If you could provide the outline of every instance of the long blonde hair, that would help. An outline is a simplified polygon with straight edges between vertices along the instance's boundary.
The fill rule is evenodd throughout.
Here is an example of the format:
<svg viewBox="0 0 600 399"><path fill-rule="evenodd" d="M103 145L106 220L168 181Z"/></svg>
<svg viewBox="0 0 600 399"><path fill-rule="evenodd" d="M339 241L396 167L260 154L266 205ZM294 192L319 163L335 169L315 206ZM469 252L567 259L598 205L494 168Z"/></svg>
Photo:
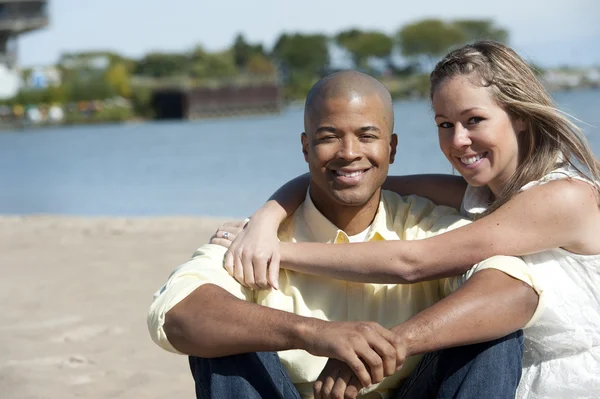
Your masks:
<svg viewBox="0 0 600 399"><path fill-rule="evenodd" d="M432 99L435 91L444 80L459 75L468 75L473 78L473 82L489 88L495 101L513 118L519 118L525 121L528 127L526 132L520 134L519 148L520 154L519 166L501 193L493 202L485 214L489 214L512 198L525 184L539 179L561 165L557 160L562 159L562 165L569 163L579 171L582 175L595 182L600 182L600 162L594 154L581 130L570 120L568 115L557 109L551 97L537 78L533 70L518 54L508 47L498 42L484 40L463 46L451 52L437 64L430 76L431 90L430 95ZM600 195L600 188L596 185L596 190Z"/></svg>

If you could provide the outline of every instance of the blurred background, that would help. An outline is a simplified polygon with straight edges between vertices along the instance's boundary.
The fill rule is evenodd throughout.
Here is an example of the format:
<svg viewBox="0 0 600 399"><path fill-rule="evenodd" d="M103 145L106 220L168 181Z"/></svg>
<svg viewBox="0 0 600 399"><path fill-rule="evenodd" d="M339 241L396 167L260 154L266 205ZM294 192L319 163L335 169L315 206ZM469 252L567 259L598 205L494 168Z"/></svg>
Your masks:
<svg viewBox="0 0 600 399"><path fill-rule="evenodd" d="M428 73L449 49L475 39L491 38L511 45L532 65L561 108L576 118L596 153L600 155L600 3L595 0L509 0L489 2L478 0L435 0L408 2L387 0L220 1L178 0L0 0L0 302L4 305L0 330L0 399L83 398L194 398L194 388L186 358L162 351L150 341L144 319L154 292L163 284L174 267L186 261L198 246L206 242L224 220L250 215L284 182L308 170L300 151L304 97L313 83L330 72L351 68L366 72L383 81L395 98L395 129L399 136L398 154L391 174L453 173L438 147L437 131L428 99Z"/></svg>
<svg viewBox="0 0 600 399"><path fill-rule="evenodd" d="M0 192L0 214L47 213L90 215L196 215L245 216L261 204L273 190L288 179L307 170L300 153L299 136L302 130L302 103L309 88L319 78L335 70L351 68L367 72L384 82L396 100L396 131L401 135L400 156L391 173L448 172L452 171L437 148L436 133L427 100L428 74L436 63L449 49L475 39L490 38L510 44L528 60L565 110L580 119L597 152L600 99L600 30L597 19L600 7L594 0L553 0L540 7L532 0L488 3L466 0L448 5L445 0L402 4L389 1L323 1L283 2L262 0L251 3L233 0L207 3L190 0L69 1L0 0L0 125L5 132L0 135L0 179L7 189Z"/></svg>

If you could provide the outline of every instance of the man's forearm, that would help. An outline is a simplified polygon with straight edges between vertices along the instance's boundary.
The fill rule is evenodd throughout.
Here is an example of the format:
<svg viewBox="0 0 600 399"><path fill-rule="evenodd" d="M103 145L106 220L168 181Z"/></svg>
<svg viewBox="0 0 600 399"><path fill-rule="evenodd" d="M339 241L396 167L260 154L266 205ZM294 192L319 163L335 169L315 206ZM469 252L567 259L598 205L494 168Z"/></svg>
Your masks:
<svg viewBox="0 0 600 399"><path fill-rule="evenodd" d="M165 317L164 330L171 344L182 353L203 357L217 357L257 351L275 351L293 349L304 349L301 338L308 327L321 321L265 307L240 300L218 286L207 284L198 288L168 312Z"/></svg>
<svg viewBox="0 0 600 399"><path fill-rule="evenodd" d="M535 312L538 302L538 295L530 286L497 270L489 269L477 272L457 291L403 323L393 328L407 346L408 356L424 353L446 348L471 344L497 339L524 327Z"/></svg>

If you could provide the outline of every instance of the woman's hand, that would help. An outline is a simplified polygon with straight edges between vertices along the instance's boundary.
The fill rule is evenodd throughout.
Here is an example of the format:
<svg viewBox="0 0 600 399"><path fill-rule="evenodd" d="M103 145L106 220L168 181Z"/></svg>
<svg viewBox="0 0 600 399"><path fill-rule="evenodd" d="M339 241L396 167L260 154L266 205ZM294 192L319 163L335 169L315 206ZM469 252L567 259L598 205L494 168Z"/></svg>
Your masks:
<svg viewBox="0 0 600 399"><path fill-rule="evenodd" d="M247 223L247 219L243 221L229 222L225 223L218 228L214 235L210 238L209 243L212 244L220 245L224 247L229 248L233 241L242 230Z"/></svg>
<svg viewBox="0 0 600 399"><path fill-rule="evenodd" d="M218 230L217 235L221 231L228 232L228 239L231 240L224 261L224 268L242 285L255 289L267 289L271 287L278 289L279 264L280 259L278 233L279 221L254 216L242 230L237 227L222 226L224 230Z"/></svg>

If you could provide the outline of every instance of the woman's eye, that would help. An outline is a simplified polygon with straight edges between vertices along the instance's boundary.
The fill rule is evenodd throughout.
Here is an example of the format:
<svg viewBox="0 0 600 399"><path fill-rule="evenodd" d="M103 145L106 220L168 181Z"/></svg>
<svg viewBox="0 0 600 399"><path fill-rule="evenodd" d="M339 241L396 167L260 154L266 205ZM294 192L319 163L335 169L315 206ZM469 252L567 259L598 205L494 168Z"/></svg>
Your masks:
<svg viewBox="0 0 600 399"><path fill-rule="evenodd" d="M438 127L443 128L451 128L453 125L449 122L443 122L439 124Z"/></svg>
<svg viewBox="0 0 600 399"><path fill-rule="evenodd" d="M477 124L482 121L483 121L483 118L479 117L473 117L468 120L468 122L471 124Z"/></svg>

